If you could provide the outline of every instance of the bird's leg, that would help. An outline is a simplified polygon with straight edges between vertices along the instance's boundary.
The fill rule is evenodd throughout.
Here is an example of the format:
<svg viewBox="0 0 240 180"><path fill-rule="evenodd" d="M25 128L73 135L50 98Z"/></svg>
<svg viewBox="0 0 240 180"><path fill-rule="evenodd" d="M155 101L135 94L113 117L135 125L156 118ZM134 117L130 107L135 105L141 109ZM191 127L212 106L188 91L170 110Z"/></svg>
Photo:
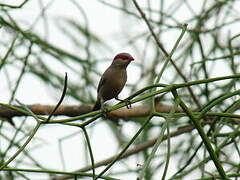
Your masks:
<svg viewBox="0 0 240 180"><path fill-rule="evenodd" d="M126 104L127 109L130 109L131 108L131 104L130 100L126 100L128 99L124 100L120 99L117 97L115 99L121 102L125 102Z"/></svg>
<svg viewBox="0 0 240 180"><path fill-rule="evenodd" d="M101 106L101 110L103 111L104 117L108 116L106 115L108 111L107 112L106 104L104 104L104 102L103 98L100 98Z"/></svg>
<svg viewBox="0 0 240 180"><path fill-rule="evenodd" d="M104 104L101 106L101 110L105 113L107 113L108 112L106 104Z"/></svg>

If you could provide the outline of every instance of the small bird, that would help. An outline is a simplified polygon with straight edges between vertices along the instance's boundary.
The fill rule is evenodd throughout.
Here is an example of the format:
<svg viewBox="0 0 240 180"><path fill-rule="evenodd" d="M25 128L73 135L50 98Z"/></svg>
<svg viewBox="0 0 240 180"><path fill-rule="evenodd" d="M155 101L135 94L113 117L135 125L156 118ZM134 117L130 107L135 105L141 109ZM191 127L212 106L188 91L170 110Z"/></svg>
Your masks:
<svg viewBox="0 0 240 180"><path fill-rule="evenodd" d="M127 80L127 73L126 69L130 62L134 60L134 59L130 54L126 53L118 53L114 58L111 65L109 66L103 74L98 85L97 93L97 100L93 108L93 111L98 110L101 108L104 102L114 98L119 101L124 102L124 100L119 99L118 96L119 94L122 90Z"/></svg>

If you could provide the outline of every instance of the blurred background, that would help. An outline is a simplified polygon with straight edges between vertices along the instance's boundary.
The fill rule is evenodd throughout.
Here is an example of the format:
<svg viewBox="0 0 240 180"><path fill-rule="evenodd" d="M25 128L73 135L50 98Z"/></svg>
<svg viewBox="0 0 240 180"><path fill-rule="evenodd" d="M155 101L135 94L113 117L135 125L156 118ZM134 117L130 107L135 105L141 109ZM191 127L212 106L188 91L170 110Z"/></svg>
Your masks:
<svg viewBox="0 0 240 180"><path fill-rule="evenodd" d="M166 51L170 53L183 30L183 24L188 24L187 29L173 55L172 60L175 65L169 62L159 82L155 81L167 59L166 55L155 41L146 22L133 1L120 0L116 1L98 0L93 1L81 0L58 1L54 0L36 0L13 1L0 0L0 102L12 105L19 105L15 99L26 105L56 105L60 98L64 85L64 76L67 71L68 81L67 91L62 105L81 106L90 106L95 103L97 94L96 89L101 75L110 64L114 56L120 52L129 52L136 60L128 66L128 82L119 97L123 99L143 89L156 83L172 84L177 83L183 83L183 88L178 89L178 93L190 109L197 113L201 113L205 107L215 100L229 94L229 97L215 104L208 112L213 114L211 118L201 117L203 128L208 135L209 141L215 149L225 171L233 179L239 177L239 159L240 155L239 144L239 95L231 96L231 92L237 91L239 87L237 76L239 71L239 44L240 4L238 0L226 1L203 0L199 1L181 0L149 0L137 1L141 11L145 13L147 21ZM179 109L175 110L169 114L170 110L174 109L175 99L170 92L155 95L155 100L148 98L132 104L132 110L139 108L133 116L120 114L119 123L115 123L107 118L102 117L86 126L92 149L95 163L101 162L116 155L130 142L131 146L126 150L137 150L121 160L117 161L105 174L106 178L127 179L137 179L144 170L144 179L148 180L169 179L200 179L216 177L219 173L209 155L197 131L192 124L189 117ZM78 177L68 176L48 172L40 173L31 172L36 169L41 170L71 172L91 165L91 160L85 134L81 128L61 123L42 125L24 151L11 162L7 167L13 169L0 172L1 179L73 179ZM6 118L0 116L0 164L6 162L24 143L37 123L32 116L12 116L15 127L6 122ZM140 113L151 107L152 100L159 106L156 110L160 113L154 116L134 142L130 141L150 116L152 111L145 114ZM162 137L165 135L149 166L143 168L149 156L158 137ZM225 81L206 81L215 77L223 77L228 75L237 75ZM197 84L188 89L185 85L187 81L207 80L201 84ZM96 165L95 173L99 175L110 161L103 165ZM69 115L53 116L53 120L69 118ZM74 123L81 123L91 118L79 119ZM118 101L110 100L107 105L115 105ZM152 91L148 90L138 94L139 97ZM30 169L30 172L24 171L18 171L17 168ZM78 179L92 179L92 177L79 176ZM92 174L92 170L81 170ZM169 116L171 121L165 124ZM123 107L123 113L128 111ZM165 106L169 110L162 110ZM169 132L174 137L170 138ZM158 87L155 91L162 89Z"/></svg>

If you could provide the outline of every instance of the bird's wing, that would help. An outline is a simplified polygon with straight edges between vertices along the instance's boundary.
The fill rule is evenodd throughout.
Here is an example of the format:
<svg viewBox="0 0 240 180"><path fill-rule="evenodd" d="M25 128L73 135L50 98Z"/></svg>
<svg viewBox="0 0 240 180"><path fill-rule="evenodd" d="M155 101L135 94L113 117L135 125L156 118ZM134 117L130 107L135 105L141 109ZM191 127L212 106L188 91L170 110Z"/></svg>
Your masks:
<svg viewBox="0 0 240 180"><path fill-rule="evenodd" d="M101 87L103 86L104 83L105 85L106 80L107 79L103 77L105 76L102 76L98 85L97 92L99 92Z"/></svg>

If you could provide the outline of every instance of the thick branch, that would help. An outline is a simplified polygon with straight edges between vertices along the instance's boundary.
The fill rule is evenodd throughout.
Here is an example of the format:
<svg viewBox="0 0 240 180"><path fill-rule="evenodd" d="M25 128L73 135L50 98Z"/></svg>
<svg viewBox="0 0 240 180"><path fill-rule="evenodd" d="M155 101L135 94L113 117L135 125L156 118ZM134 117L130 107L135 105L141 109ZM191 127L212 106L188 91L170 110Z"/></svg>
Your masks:
<svg viewBox="0 0 240 180"><path fill-rule="evenodd" d="M137 106L134 106L130 109L125 108L125 107L111 112L108 114L110 118L126 118L124 119L135 117L141 117L149 115L150 111L150 106L148 105L141 105ZM61 115L69 116L71 117L80 115L88 113L92 111L92 105L78 105L80 106L74 105L62 105L52 114L56 116ZM49 105L44 105L37 104L33 105L28 105L28 107L34 114L39 115L49 115L52 111L55 106ZM0 107L0 117L8 119L10 119L17 116L26 116L26 114L1 106ZM173 106L158 103L156 106L156 110L159 112L164 113L168 113L172 107ZM181 109L178 109L177 112L182 112Z"/></svg>

